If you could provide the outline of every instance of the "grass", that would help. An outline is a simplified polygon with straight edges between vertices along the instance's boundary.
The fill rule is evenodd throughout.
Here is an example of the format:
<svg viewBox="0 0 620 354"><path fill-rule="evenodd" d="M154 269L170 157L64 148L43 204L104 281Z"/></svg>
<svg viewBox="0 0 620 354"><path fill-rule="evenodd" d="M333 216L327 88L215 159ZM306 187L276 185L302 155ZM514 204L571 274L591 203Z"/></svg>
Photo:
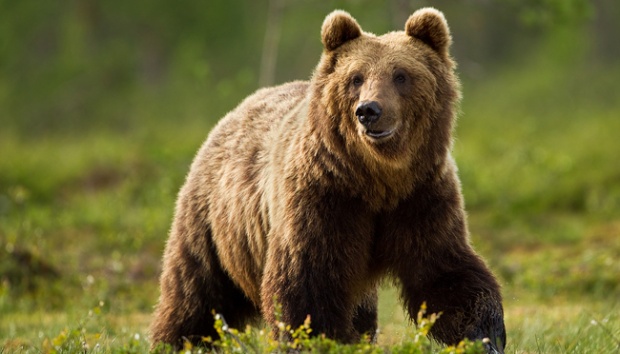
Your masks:
<svg viewBox="0 0 620 354"><path fill-rule="evenodd" d="M620 150L620 110L617 84L620 68L584 68L577 62L557 63L557 58L541 54L514 70L498 73L481 83L466 82L462 116L458 124L455 154L460 168L474 246L481 252L503 284L508 335L507 353L599 353L620 351L620 182L620 166L617 161ZM192 110L172 121L157 116L157 99L142 98L144 105L135 105L133 114L140 117L125 130L98 127L78 134L70 130L48 135L24 135L8 128L0 132L0 353L107 352L146 352L150 313L158 295L157 281L161 255L172 215L175 196L193 156L214 121L196 120ZM394 289L388 286L381 291L379 349L396 351L411 342L412 329L404 316ZM534 71L524 76L519 69ZM443 350L435 344L429 351Z"/></svg>

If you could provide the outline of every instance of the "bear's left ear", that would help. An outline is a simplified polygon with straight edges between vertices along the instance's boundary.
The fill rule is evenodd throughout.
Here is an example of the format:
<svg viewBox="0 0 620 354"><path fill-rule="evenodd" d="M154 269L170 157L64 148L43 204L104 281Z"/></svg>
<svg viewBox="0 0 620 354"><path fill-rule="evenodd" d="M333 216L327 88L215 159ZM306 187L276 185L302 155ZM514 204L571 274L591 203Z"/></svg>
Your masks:
<svg viewBox="0 0 620 354"><path fill-rule="evenodd" d="M443 13L433 8L428 7L420 9L413 13L406 22L405 29L406 34L422 41L428 45L443 57L447 57L448 53L448 49L451 43L451 38L448 25Z"/></svg>
<svg viewBox="0 0 620 354"><path fill-rule="evenodd" d="M337 48L343 44L351 40L360 37L362 32L361 28L354 18L347 12L340 10L335 10L326 17L323 23L321 31L321 37L324 47L327 51L331 51Z"/></svg>

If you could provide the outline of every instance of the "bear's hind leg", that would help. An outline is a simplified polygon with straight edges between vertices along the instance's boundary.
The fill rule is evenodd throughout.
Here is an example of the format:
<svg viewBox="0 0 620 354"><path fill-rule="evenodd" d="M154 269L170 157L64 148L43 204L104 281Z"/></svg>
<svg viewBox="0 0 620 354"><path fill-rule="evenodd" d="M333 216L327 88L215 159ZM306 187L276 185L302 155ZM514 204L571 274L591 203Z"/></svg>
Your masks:
<svg viewBox="0 0 620 354"><path fill-rule="evenodd" d="M366 294L365 294L360 304L356 307L353 318L353 324L355 331L361 335L367 335L371 343L376 343L377 329L378 307L378 300L377 289L374 288Z"/></svg>
<svg viewBox="0 0 620 354"><path fill-rule="evenodd" d="M208 231L199 238L203 243L201 248L188 240L198 238L180 237L174 232L167 247L164 259L163 272L161 278L161 294L151 327L151 337L154 348L159 343L167 343L179 349L185 339L195 344L203 344L202 338L209 336L217 340L217 333L214 328L214 320L213 311L222 314L230 327L241 328L259 316L258 310L232 281L220 265Z"/></svg>

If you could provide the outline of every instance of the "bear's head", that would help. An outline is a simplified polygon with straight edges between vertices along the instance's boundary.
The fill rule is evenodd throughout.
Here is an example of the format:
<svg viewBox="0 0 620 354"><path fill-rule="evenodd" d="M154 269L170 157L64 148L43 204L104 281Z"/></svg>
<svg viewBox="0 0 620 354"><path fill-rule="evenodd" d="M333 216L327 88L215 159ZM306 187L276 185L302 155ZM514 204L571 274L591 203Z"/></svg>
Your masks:
<svg viewBox="0 0 620 354"><path fill-rule="evenodd" d="M344 11L336 10L326 17L321 30L321 36L324 49L322 57L313 77L313 98L310 109L315 111L314 117L323 122L318 124L334 148L342 147L350 153L359 154L367 161L395 167L404 167L416 162L439 164L450 149L455 107L459 99L459 84L454 72L455 65L449 54L451 39L447 23L442 13L432 8L424 8L413 13L406 22L404 31L393 32L378 36L363 31L354 18Z"/></svg>

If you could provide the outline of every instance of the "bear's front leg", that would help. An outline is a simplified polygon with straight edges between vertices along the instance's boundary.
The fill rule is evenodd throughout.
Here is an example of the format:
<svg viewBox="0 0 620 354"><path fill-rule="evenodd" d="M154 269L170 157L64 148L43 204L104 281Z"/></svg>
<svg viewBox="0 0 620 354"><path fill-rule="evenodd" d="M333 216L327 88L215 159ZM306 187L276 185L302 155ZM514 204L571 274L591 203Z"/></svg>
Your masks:
<svg viewBox="0 0 620 354"><path fill-rule="evenodd" d="M358 304L362 302L368 290L366 274L369 260L371 230L368 224L370 219L365 214L364 208L352 208L356 201L324 195L318 200L314 196L299 200L299 204L288 203L294 207L287 211L285 222L271 231L267 259L262 282L261 297L263 314L268 324L274 327L276 320L274 309L274 300L282 306L281 321L295 329L303 324L305 319L310 315L312 335L324 334L328 337L346 343L358 341L360 336L354 323ZM371 319L367 319L369 330L372 326Z"/></svg>
<svg viewBox="0 0 620 354"><path fill-rule="evenodd" d="M506 342L506 336L503 318L502 300L498 283L486 265L470 246L465 216L457 180L449 179L441 181L441 186L425 186L420 188L395 211L385 217L385 226L392 237L388 238L386 254L391 255L393 271L398 277L402 285L401 294L411 318L415 319L422 303L426 302L429 313L441 313L440 317L431 330L431 336L445 343L455 344L465 338L474 340L488 338L487 348L489 353L502 353Z"/></svg>
<svg viewBox="0 0 620 354"><path fill-rule="evenodd" d="M482 261L476 255L460 255L456 257L447 253L437 255L439 259L434 263L427 259L427 263L423 265L418 263L416 271L407 271L401 270L399 277L402 283L402 295L411 318L415 319L416 314L423 302L427 302L427 309L429 313L441 313L440 317L431 330L431 336L445 343L454 344L465 338L473 340L480 340L488 338L486 345L489 353L502 353L506 342L506 336L503 318L502 301L498 284ZM447 267L443 266L452 263Z"/></svg>

